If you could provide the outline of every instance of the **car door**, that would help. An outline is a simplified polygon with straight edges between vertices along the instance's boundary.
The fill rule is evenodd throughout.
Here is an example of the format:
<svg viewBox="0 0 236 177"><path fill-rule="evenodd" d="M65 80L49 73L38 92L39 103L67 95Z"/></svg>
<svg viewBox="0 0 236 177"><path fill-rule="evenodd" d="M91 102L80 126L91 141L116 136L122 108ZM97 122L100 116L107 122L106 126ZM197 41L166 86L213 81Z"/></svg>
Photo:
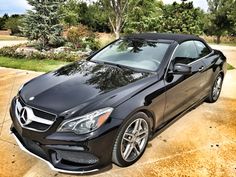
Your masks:
<svg viewBox="0 0 236 177"><path fill-rule="evenodd" d="M165 78L166 94L166 103L164 115L164 121L167 121L172 118L179 114L183 111L189 107L195 102L200 99L202 95L201 90L202 92L203 82L204 77L203 72L205 65L199 58L199 54L196 48L194 41L186 41L178 46L174 53L172 58ZM174 74L168 71L173 71L173 66L177 63L186 64L192 67L192 73L187 75L188 74Z"/></svg>
<svg viewBox="0 0 236 177"><path fill-rule="evenodd" d="M206 96L209 93L213 83L214 79L214 72L212 66L218 58L217 56L213 54L212 50L206 45L203 42L199 41L194 41L195 44L202 62L204 62L206 66L203 72L204 72L203 89L203 94L204 92Z"/></svg>

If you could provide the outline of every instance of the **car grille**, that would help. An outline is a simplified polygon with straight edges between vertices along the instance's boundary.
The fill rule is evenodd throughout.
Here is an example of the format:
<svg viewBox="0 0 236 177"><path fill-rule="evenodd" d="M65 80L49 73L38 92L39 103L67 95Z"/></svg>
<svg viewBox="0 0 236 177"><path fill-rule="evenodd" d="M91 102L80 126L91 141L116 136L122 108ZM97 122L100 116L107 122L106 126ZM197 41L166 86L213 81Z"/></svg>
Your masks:
<svg viewBox="0 0 236 177"><path fill-rule="evenodd" d="M56 115L30 107L24 103L22 99L21 98L17 98L15 104L15 113L18 120L21 126L27 129L30 129L36 131L46 131L52 125L56 118Z"/></svg>

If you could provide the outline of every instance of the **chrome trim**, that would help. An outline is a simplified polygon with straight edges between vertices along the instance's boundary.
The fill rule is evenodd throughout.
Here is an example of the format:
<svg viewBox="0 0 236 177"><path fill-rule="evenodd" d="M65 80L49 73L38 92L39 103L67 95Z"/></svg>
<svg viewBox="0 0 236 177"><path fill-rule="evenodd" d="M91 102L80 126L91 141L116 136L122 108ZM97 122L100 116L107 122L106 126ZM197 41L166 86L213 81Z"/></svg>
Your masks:
<svg viewBox="0 0 236 177"><path fill-rule="evenodd" d="M177 49L180 45L178 44L175 48L171 56L171 57L167 66L167 69L165 73L164 78L166 78L167 73L171 62L173 59L174 53L175 53ZM190 65L194 63L207 57L214 53L213 49L209 54L198 59L192 62L187 64L188 65Z"/></svg>
<svg viewBox="0 0 236 177"><path fill-rule="evenodd" d="M167 68L165 72L164 77L166 80L166 75L167 75L170 64L173 59L174 54L179 46L179 43L175 48L170 58L169 62L167 66Z"/></svg>
<svg viewBox="0 0 236 177"><path fill-rule="evenodd" d="M33 156L43 161L48 164L48 165L51 169L51 170L64 173L78 174L82 174L95 172L99 170L97 169L95 169L87 171L74 171L59 169L53 166L50 162L35 154L31 152L27 149L24 146L12 131L11 133L15 139L17 143L20 148L20 149Z"/></svg>
<svg viewBox="0 0 236 177"><path fill-rule="evenodd" d="M15 114L17 119L19 123L23 128L39 132L43 132L47 131L54 122L55 121L52 121L38 117L34 114L32 108L31 108L27 106L22 107L24 106L22 106L18 99L16 99L15 102ZM45 130L39 130L34 128L28 127L27 126L27 125L32 122L35 122L47 125L50 125L48 126L50 127ZM21 118L17 111L19 111L19 114L23 108L24 109L25 109L27 113L28 117L28 121L27 122L29 123L23 124L22 124L21 120L20 122L20 118Z"/></svg>
<svg viewBox="0 0 236 177"><path fill-rule="evenodd" d="M207 55L200 58L188 64L189 65L190 65L203 59L211 55L212 53L213 55L213 51Z"/></svg>

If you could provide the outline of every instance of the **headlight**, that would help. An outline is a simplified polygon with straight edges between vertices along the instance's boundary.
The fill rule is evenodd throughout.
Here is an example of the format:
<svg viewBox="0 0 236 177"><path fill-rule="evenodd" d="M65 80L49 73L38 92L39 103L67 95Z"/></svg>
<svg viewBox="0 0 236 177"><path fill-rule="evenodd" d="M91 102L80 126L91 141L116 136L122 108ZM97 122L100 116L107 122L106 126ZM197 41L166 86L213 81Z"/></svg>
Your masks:
<svg viewBox="0 0 236 177"><path fill-rule="evenodd" d="M113 108L103 108L105 109L100 109L93 112L87 114L83 116L64 121L59 127L57 131L60 132L73 132L77 134L83 134L91 132L97 129L103 125L113 111Z"/></svg>

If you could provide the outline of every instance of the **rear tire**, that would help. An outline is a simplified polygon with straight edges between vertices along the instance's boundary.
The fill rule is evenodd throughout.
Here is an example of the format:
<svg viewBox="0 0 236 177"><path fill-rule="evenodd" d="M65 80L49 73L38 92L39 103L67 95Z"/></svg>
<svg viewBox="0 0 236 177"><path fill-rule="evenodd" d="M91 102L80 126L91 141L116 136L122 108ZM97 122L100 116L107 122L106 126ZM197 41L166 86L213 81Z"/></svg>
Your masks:
<svg viewBox="0 0 236 177"><path fill-rule="evenodd" d="M220 95L222 87L223 80L223 76L222 73L219 73L214 82L208 97L207 97L206 101L209 103L213 103L217 101Z"/></svg>
<svg viewBox="0 0 236 177"><path fill-rule="evenodd" d="M150 133L150 119L145 113L139 112L134 115L127 120L122 126L119 132L117 137L113 148L112 161L117 165L121 167L124 167L132 165L134 163L141 157L145 150L147 145Z"/></svg>

